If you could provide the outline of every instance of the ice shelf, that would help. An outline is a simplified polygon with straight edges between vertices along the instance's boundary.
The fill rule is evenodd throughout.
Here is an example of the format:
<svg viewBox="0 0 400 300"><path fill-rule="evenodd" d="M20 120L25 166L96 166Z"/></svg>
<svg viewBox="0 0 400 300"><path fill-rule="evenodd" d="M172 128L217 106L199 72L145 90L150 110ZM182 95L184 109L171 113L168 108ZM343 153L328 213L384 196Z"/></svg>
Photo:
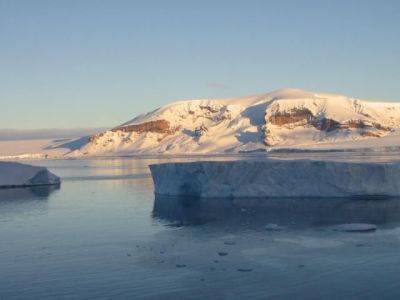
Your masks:
<svg viewBox="0 0 400 300"><path fill-rule="evenodd" d="M240 160L236 161L218 161L158 164L152 165L150 167L155 186L155 193L160 195L179 196L190 196L203 198L228 197L234 198L243 197L346 197L369 196L400 196L400 163L365 163L299 160Z"/></svg>

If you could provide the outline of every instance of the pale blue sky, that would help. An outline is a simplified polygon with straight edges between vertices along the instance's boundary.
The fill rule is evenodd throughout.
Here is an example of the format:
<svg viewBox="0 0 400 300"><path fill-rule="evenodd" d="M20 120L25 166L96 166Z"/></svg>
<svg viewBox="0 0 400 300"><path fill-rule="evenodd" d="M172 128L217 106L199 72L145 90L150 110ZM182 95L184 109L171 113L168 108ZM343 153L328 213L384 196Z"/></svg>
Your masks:
<svg viewBox="0 0 400 300"><path fill-rule="evenodd" d="M352 1L346 0L326 1L322 0L228 1L184 1L61 0L0 0L0 128L58 128L112 126L122 123L140 113L145 112L172 101L186 99L248 95L271 91L284 87L296 87L310 90L341 93L362 98L400 101L400 1Z"/></svg>

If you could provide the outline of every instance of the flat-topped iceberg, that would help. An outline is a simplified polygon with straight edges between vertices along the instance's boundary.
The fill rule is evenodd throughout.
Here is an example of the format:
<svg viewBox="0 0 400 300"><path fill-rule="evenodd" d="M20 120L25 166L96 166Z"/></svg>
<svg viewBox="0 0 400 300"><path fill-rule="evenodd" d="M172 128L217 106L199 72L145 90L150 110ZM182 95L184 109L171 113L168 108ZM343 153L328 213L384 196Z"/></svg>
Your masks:
<svg viewBox="0 0 400 300"><path fill-rule="evenodd" d="M56 185L60 184L60 178L55 175L49 171L45 167L41 167L18 163L12 162L0 162L0 188L5 188L20 187L31 186L52 185Z"/></svg>
<svg viewBox="0 0 400 300"><path fill-rule="evenodd" d="M200 198L230 197L234 198L243 197L343 197L366 196L400 196L400 163L359 163L301 160L239 160L237 161L218 161L158 164L150 166L151 171L155 186L155 193L161 195L202 197Z"/></svg>

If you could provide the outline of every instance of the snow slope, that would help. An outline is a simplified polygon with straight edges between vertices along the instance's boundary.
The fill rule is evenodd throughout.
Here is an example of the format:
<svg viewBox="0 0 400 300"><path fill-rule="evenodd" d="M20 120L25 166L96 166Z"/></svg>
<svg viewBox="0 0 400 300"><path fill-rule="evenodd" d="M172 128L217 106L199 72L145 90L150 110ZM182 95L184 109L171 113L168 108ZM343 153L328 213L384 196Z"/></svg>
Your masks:
<svg viewBox="0 0 400 300"><path fill-rule="evenodd" d="M12 162L0 162L0 188L20 187L27 186L52 185L60 184L60 178L53 174L43 167L34 166Z"/></svg>
<svg viewBox="0 0 400 300"><path fill-rule="evenodd" d="M195 100L176 102L162 107L154 111L137 117L121 125L96 135L91 136L85 144L77 150L71 152L69 156L95 155L144 154L188 154L233 153L269 150L275 148L312 147L340 142L369 141L366 147L378 147L381 140L396 134L400 128L400 103L391 103L369 102L346 96L311 92L295 89L284 89L269 93L255 96L225 99ZM389 145L400 144L396 139L389 139Z"/></svg>
<svg viewBox="0 0 400 300"><path fill-rule="evenodd" d="M47 139L17 140L10 140L0 141L0 160L19 160L26 159L30 160L34 159L61 158L72 151L78 149L88 141L88 137L83 137L79 138L67 138Z"/></svg>
<svg viewBox="0 0 400 300"><path fill-rule="evenodd" d="M150 166L156 194L172 196L189 196L205 198L211 198L230 197L234 198L245 197L324 197L385 196L400 196L400 163L358 163L323 161L299 160L282 161L278 160L239 160L237 161L218 161L158 164Z"/></svg>
<svg viewBox="0 0 400 300"><path fill-rule="evenodd" d="M81 129L42 129L36 130L0 129L0 160L34 159L56 158L60 158L72 151L78 149L83 145L87 143L89 136L105 130L106 129L96 128Z"/></svg>
<svg viewBox="0 0 400 300"><path fill-rule="evenodd" d="M149 113L138 116L123 124L97 134L74 138L31 140L11 140L0 141L0 160L33 159L111 155L109 156L144 154L156 155L161 154L225 154L297 149L304 150L371 149L377 150L388 149L400 149L400 103L369 102L348 96L303 91L298 89L283 89L274 92L246 97L219 99L191 100L172 103L159 108ZM13 139L12 132L5 130L8 139Z"/></svg>

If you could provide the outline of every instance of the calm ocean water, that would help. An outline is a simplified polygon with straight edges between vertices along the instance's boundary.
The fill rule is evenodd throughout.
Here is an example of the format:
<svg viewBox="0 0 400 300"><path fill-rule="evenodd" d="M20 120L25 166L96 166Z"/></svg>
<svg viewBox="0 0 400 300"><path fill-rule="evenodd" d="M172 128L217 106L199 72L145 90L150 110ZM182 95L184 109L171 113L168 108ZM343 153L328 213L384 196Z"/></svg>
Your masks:
<svg viewBox="0 0 400 300"><path fill-rule="evenodd" d="M126 157L97 159L36 161L31 163L48 167L62 178L61 188L42 188L0 190L0 299L400 299L399 279L400 267L400 199L274 199L202 200L154 197L153 186L147 165L167 159ZM344 160L388 160L399 159L399 153L354 154L330 153L325 158ZM377 231L369 233L349 233L333 231L332 225L349 222L368 222L378 225ZM267 231L264 226L270 223L281 225L280 231ZM241 159L237 157L216 157L212 159ZM307 158L318 158L317 154L307 154ZM172 158L172 160L191 160L195 158Z"/></svg>

